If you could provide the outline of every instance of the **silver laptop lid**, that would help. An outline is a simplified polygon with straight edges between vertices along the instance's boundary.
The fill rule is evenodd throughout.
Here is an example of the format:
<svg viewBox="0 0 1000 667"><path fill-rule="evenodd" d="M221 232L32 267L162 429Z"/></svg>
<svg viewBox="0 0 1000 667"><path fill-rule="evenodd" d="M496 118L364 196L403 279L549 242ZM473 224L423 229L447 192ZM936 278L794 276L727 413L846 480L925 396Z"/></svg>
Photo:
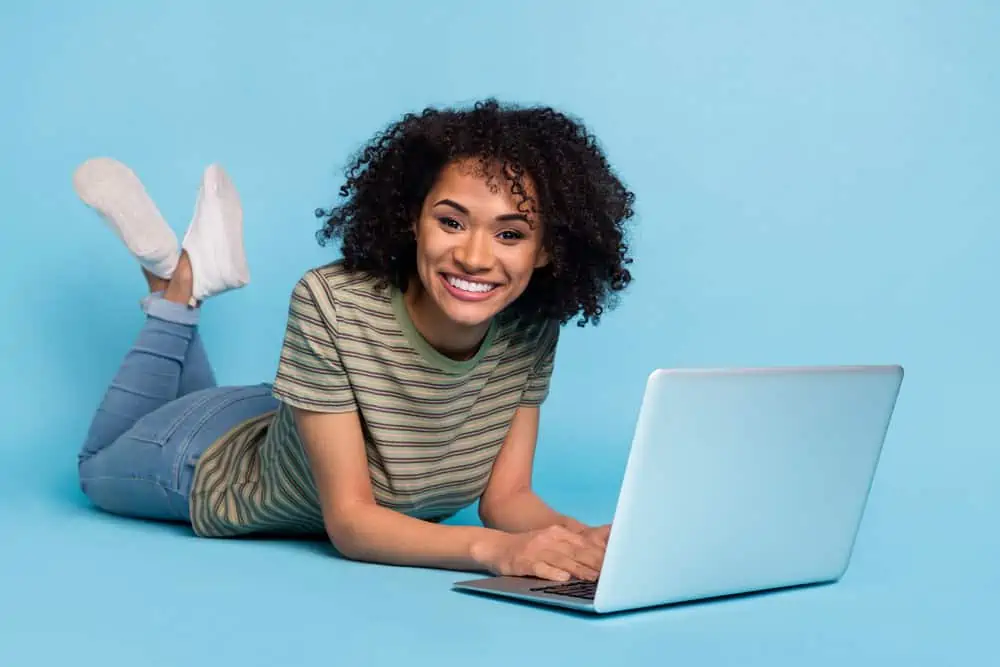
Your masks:
<svg viewBox="0 0 1000 667"><path fill-rule="evenodd" d="M899 366L712 370L659 370L650 375L639 414L595 605L601 612L836 579L846 570L903 375Z"/></svg>

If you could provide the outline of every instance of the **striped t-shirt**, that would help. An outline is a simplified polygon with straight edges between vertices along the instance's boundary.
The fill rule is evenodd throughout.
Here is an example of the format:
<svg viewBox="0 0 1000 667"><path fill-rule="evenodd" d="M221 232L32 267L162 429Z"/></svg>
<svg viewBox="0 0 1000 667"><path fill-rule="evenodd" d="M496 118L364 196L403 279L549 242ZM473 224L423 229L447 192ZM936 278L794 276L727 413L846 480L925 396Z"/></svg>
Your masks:
<svg viewBox="0 0 1000 667"><path fill-rule="evenodd" d="M191 496L192 529L201 536L224 536L258 532L321 533L325 530L317 491L290 406L318 412L358 411L361 418L373 491L378 504L424 520L439 521L472 504L485 489L495 459L519 405L540 405L548 391L559 332L558 322L526 324L506 313L496 317L476 355L467 361L456 361L435 350L412 325L399 289L379 287L370 275L349 273L339 261L307 272L294 287L273 393L279 401L277 410L239 425L204 452L197 465Z"/></svg>

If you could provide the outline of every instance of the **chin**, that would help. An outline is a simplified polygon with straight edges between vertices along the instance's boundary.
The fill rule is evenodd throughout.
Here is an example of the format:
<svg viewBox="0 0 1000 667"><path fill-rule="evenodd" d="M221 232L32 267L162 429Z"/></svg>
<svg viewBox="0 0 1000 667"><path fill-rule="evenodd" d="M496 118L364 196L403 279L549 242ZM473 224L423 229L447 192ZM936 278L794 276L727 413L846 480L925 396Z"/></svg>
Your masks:
<svg viewBox="0 0 1000 667"><path fill-rule="evenodd" d="M499 300L495 303L491 301L476 303L456 303L454 299L448 295L444 295L442 300L438 300L438 306L448 319L460 326L470 328L481 326L488 323L502 310L503 306Z"/></svg>

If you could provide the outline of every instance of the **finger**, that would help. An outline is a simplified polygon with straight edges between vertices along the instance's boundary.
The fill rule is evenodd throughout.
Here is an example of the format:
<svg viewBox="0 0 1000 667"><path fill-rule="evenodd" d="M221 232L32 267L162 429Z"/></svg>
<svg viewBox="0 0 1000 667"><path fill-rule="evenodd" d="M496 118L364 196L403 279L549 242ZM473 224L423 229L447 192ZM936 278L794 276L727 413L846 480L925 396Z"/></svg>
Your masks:
<svg viewBox="0 0 1000 667"><path fill-rule="evenodd" d="M562 526L554 526L550 534L552 538L558 541L573 545L579 547L586 547L588 541L584 532L578 533Z"/></svg>
<svg viewBox="0 0 1000 667"><path fill-rule="evenodd" d="M588 526L581 524L574 524L569 526L559 524L555 524L549 527L548 532L555 537L566 538L570 538L578 536L587 530Z"/></svg>
<svg viewBox="0 0 1000 667"><path fill-rule="evenodd" d="M543 561L537 561L532 568L532 574L539 578L560 582L564 582L568 580L572 577L571 573L561 569Z"/></svg>
<svg viewBox="0 0 1000 667"><path fill-rule="evenodd" d="M580 536L578 539L572 539L561 540L552 545L553 549L595 570L600 570L603 564L604 556L604 548L591 539Z"/></svg>
<svg viewBox="0 0 1000 667"><path fill-rule="evenodd" d="M567 572L575 578L590 581L596 580L600 570L588 566L575 559L556 551L552 551L541 554L544 561L562 571Z"/></svg>
<svg viewBox="0 0 1000 667"><path fill-rule="evenodd" d="M610 536L611 524L605 524L594 529L593 532L594 537L599 540L602 546L606 547Z"/></svg>
<svg viewBox="0 0 1000 667"><path fill-rule="evenodd" d="M604 561L604 550L599 546L594 545L583 549L577 549L571 554L574 559L596 571L601 571Z"/></svg>
<svg viewBox="0 0 1000 667"><path fill-rule="evenodd" d="M605 542L597 528L591 528L582 534L582 536L586 542L595 546L602 548L606 546Z"/></svg>
<svg viewBox="0 0 1000 667"><path fill-rule="evenodd" d="M576 534L561 526L555 526L551 532L554 541L549 543L548 547L570 557L574 560L583 564L598 572L603 565L604 549L585 536Z"/></svg>
<svg viewBox="0 0 1000 667"><path fill-rule="evenodd" d="M574 522L564 525L570 532L581 537L585 540L601 546L606 546L606 537L607 531L602 527L593 527L577 522Z"/></svg>

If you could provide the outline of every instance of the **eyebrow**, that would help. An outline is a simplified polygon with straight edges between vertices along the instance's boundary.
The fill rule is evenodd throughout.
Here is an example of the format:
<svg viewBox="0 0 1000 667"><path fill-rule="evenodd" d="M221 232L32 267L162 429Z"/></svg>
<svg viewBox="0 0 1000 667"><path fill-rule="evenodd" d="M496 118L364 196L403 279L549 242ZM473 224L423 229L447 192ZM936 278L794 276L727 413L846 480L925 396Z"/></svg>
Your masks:
<svg viewBox="0 0 1000 667"><path fill-rule="evenodd" d="M527 223L531 223L527 215L519 213L511 213L497 216L496 221L510 221L519 220ZM435 203L435 206L440 205L446 205L451 207L466 215L469 215L469 210L464 206L450 199L443 199Z"/></svg>

